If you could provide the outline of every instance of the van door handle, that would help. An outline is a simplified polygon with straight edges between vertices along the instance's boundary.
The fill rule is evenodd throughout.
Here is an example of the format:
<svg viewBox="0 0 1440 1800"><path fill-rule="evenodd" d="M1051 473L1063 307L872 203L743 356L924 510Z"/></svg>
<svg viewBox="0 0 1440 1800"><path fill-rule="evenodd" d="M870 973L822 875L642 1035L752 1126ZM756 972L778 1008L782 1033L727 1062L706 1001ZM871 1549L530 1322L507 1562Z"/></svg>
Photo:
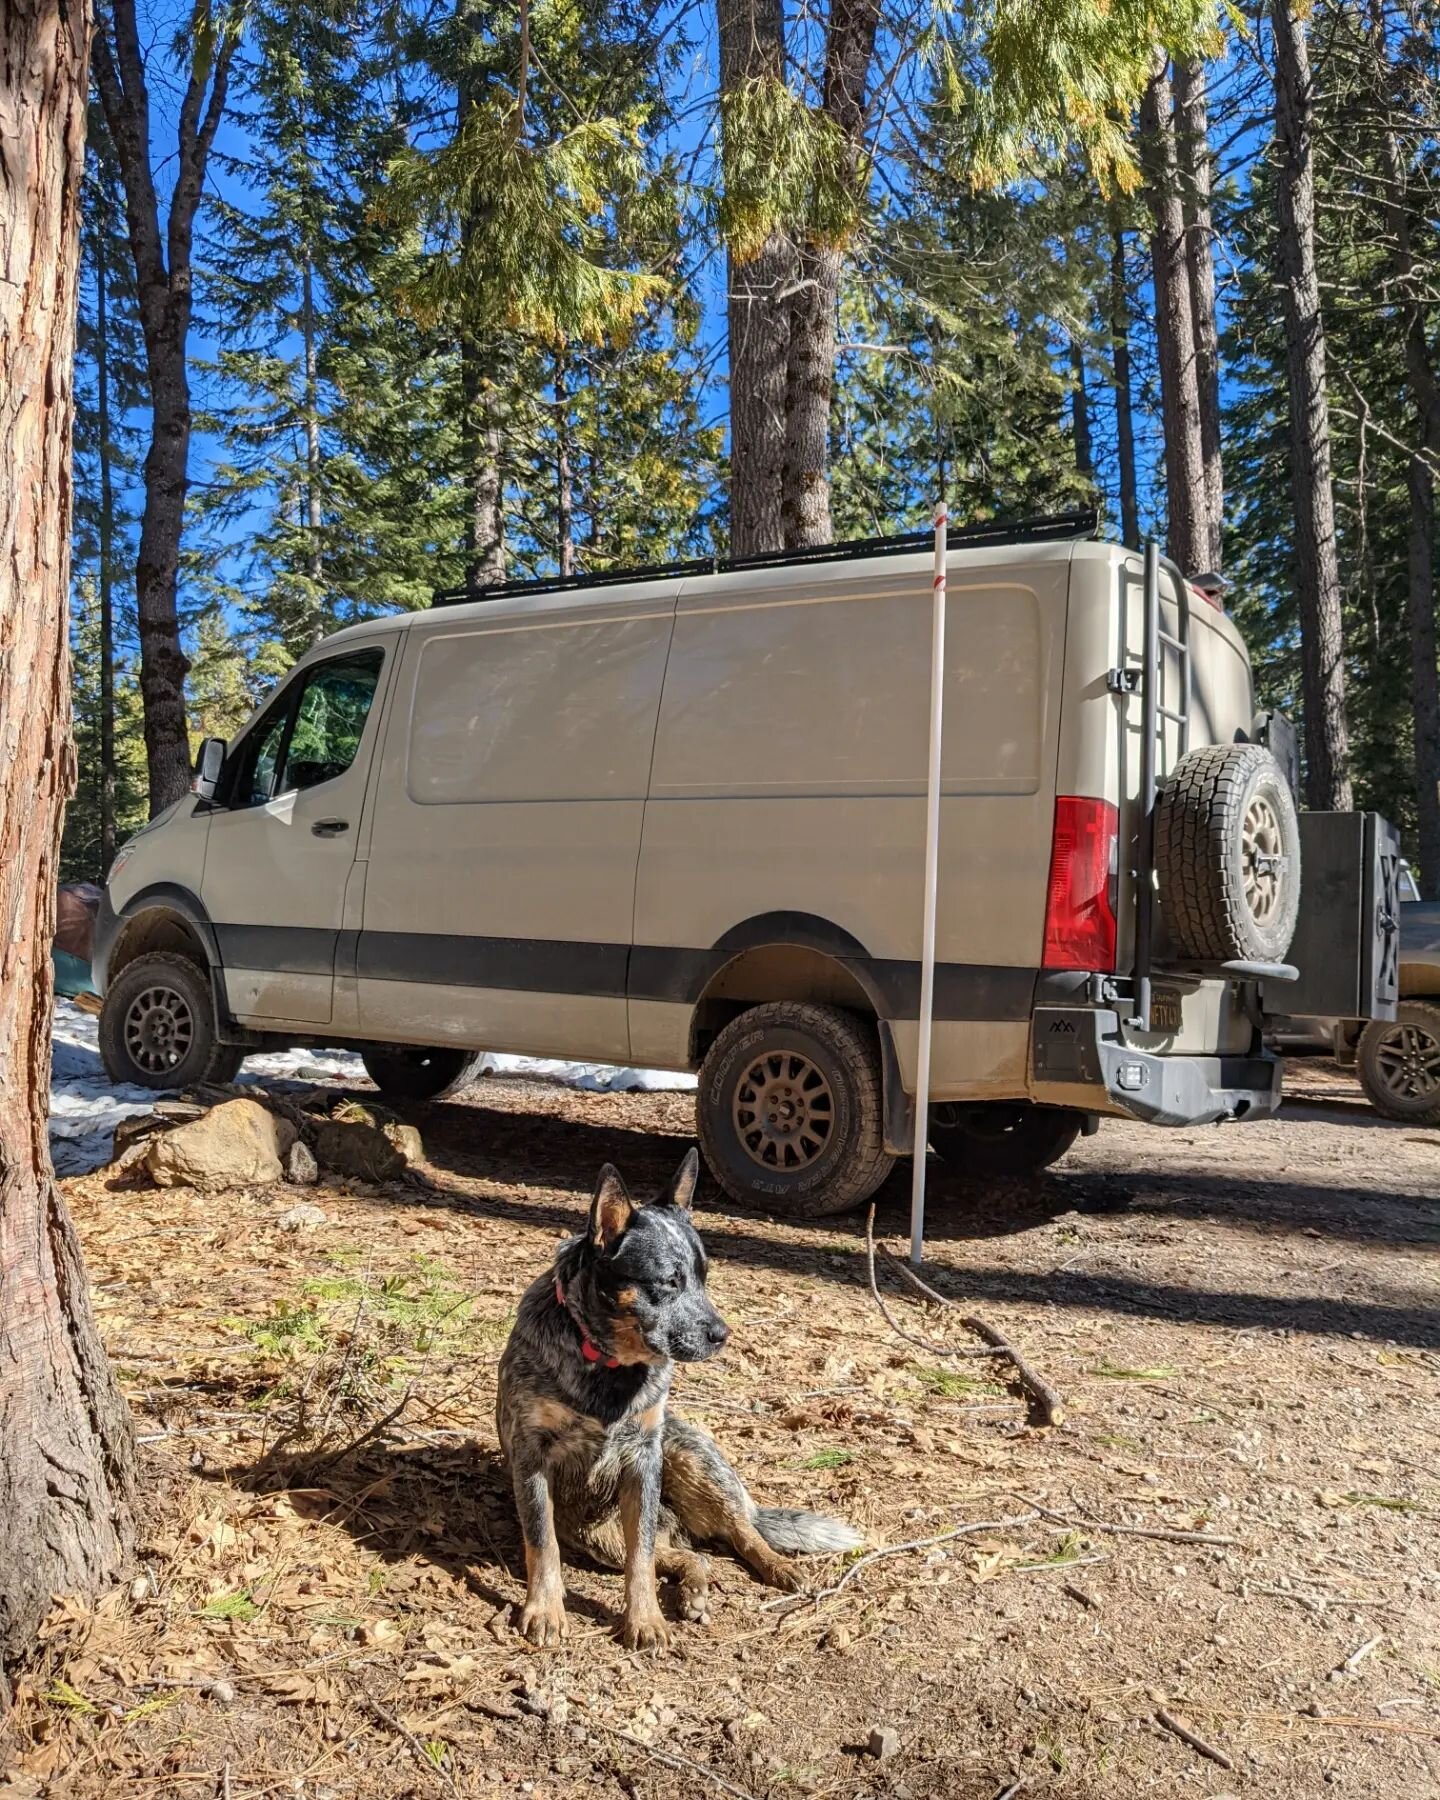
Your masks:
<svg viewBox="0 0 1440 1800"><path fill-rule="evenodd" d="M311 828L314 835L321 837L334 837L342 834L349 829L349 820L334 818L326 818L314 822Z"/></svg>

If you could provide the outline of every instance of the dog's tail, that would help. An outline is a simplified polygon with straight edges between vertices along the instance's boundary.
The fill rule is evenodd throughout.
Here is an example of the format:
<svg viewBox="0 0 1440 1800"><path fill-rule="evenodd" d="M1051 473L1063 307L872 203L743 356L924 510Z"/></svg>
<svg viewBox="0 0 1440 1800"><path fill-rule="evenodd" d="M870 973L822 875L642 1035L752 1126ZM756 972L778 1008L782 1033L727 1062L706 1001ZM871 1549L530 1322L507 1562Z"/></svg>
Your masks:
<svg viewBox="0 0 1440 1800"><path fill-rule="evenodd" d="M843 1521L822 1514L789 1508L760 1506L755 1509L753 1523L760 1535L771 1548L780 1552L808 1554L824 1554L848 1551L860 1547L864 1540L860 1533Z"/></svg>

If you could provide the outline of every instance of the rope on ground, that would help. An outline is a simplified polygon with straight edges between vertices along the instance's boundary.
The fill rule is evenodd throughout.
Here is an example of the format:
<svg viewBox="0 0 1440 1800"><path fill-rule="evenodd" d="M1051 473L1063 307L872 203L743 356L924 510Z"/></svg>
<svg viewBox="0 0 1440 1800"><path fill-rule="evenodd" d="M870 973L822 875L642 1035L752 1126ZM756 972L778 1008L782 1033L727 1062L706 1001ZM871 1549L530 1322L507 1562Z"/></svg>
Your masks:
<svg viewBox="0 0 1440 1800"><path fill-rule="evenodd" d="M937 1345L902 1328L881 1295L875 1276L874 1204L868 1210L866 1228L867 1268L871 1293L884 1319L900 1337L933 1355L949 1358L986 1357L1007 1361L1013 1370L1016 1383L1026 1392L1034 1423L1048 1427L1058 1426L1064 1419L1064 1406L1056 1390L1032 1369L1017 1349L996 1329L974 1315L960 1314L959 1324L983 1340L985 1348ZM905 1264L881 1247L886 1263L926 1299L946 1310L958 1311L957 1304L930 1287Z"/></svg>

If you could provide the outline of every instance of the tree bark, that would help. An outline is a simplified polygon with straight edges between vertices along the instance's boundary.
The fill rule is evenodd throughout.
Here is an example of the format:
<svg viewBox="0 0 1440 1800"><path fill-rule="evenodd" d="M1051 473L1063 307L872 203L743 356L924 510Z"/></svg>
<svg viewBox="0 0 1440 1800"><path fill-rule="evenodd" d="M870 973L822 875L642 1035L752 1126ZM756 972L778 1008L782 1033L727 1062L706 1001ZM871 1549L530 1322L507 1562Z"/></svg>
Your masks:
<svg viewBox="0 0 1440 1800"><path fill-rule="evenodd" d="M786 412L790 318L787 299L796 274L795 250L787 237L778 230L768 238L757 256L743 262L728 255L727 310L730 399L730 545L733 555L766 554L785 547L781 507L786 445ZM731 93L760 78L784 81L784 25L782 0L717 0L722 91Z"/></svg>
<svg viewBox="0 0 1440 1800"><path fill-rule="evenodd" d="M1186 235L1186 255L1195 348L1195 382L1199 414L1204 510L1201 545L1204 568L1216 572L1222 567L1224 499L1219 375L1220 367L1215 268L1213 251L1212 176L1208 130L1206 80L1203 63L1177 65L1175 76L1176 138Z"/></svg>
<svg viewBox="0 0 1440 1800"><path fill-rule="evenodd" d="M1440 669L1437 665L1435 566L1435 466L1440 460L1440 388L1432 361L1414 244L1405 160L1389 118L1389 70L1386 56L1383 7L1371 5L1377 98L1384 121L1381 146L1385 186L1383 199L1390 264L1405 330L1405 383L1414 417L1415 446L1407 460L1407 487L1409 503L1407 609L1414 734L1419 877L1422 892L1428 899L1440 895Z"/></svg>
<svg viewBox="0 0 1440 1800"><path fill-rule="evenodd" d="M50 949L63 803L73 784L66 613L72 497L70 472L73 362L90 19L86 0L8 0L0 22L0 268L0 648L0 1009L0 1702L6 1697L6 1670L25 1654L56 1592L95 1593L120 1575L133 1542L134 1449L127 1412L111 1377L89 1309L82 1257L50 1166L47 1138L51 1004Z"/></svg>
<svg viewBox="0 0 1440 1800"><path fill-rule="evenodd" d="M828 473L830 417L837 350L838 309L844 256L838 246L804 243L791 299L787 352L781 512L785 548L801 548L830 543L832 536ZM840 133L846 161L845 175L853 194L859 182L864 153L866 89L880 15L876 0L830 0L821 111Z"/></svg>
<svg viewBox="0 0 1440 1800"><path fill-rule="evenodd" d="M1153 220L1151 245L1156 305L1156 331L1161 380L1167 507L1167 546L1171 557L1187 573L1199 572L1207 557L1206 506L1194 329L1184 212L1180 190L1168 65L1162 57L1146 88L1140 112L1149 204Z"/></svg>
<svg viewBox="0 0 1440 1800"><path fill-rule="evenodd" d="M1093 481L1095 472L1089 400L1086 382L1086 370L1083 346L1078 337L1072 334L1069 343L1072 383L1072 428L1077 472Z"/></svg>
<svg viewBox="0 0 1440 1800"><path fill-rule="evenodd" d="M576 573L576 554L574 532L574 502L570 431L571 423L567 360L563 349L555 354L554 388L556 407L556 466L558 565L561 578L568 579Z"/></svg>
<svg viewBox="0 0 1440 1800"><path fill-rule="evenodd" d="M498 352L492 341L482 339L463 315L459 324L462 414L460 435L464 479L468 492L466 585L472 589L505 580L506 556L504 513L503 440L500 428L497 383ZM482 97L471 85L475 78L467 65L458 87L457 134ZM487 7L470 5L464 10L468 26L479 37L490 23ZM468 254L468 239L485 230L485 218L474 214L462 220L462 256ZM514 117L517 131L523 126L523 91Z"/></svg>
<svg viewBox="0 0 1440 1800"><path fill-rule="evenodd" d="M307 572L311 587L312 618L306 630L312 647L321 641L325 627L323 600L323 511L321 491L321 443L319 413L317 335L315 316L313 261L307 247L302 261L302 319L306 453L306 522Z"/></svg>
<svg viewBox="0 0 1440 1800"><path fill-rule="evenodd" d="M97 233L96 280L96 365L98 452L100 487L100 512L98 524L98 586L100 609L100 755L99 759L100 881L104 882L116 854L113 574L114 484L109 383L108 286L105 233Z"/></svg>
<svg viewBox="0 0 1440 1800"><path fill-rule="evenodd" d="M1132 548L1139 548L1139 517L1130 342L1131 311L1127 278L1125 232L1118 222L1112 225L1110 267L1110 329L1117 436L1117 457L1123 543Z"/></svg>
<svg viewBox="0 0 1440 1800"><path fill-rule="evenodd" d="M1316 810L1349 810L1353 804L1347 719L1342 607L1332 476L1325 333L1321 311L1314 238L1313 98L1304 22L1291 13L1289 0L1271 0L1276 90L1278 249L1291 421L1291 483L1295 528L1296 585L1300 623L1307 801Z"/></svg>
<svg viewBox="0 0 1440 1800"><path fill-rule="evenodd" d="M136 595L141 657L141 681L151 817L188 791L191 773L184 686L189 665L182 649L177 602L179 561L188 486L188 456L192 426L188 377L188 335L191 321L193 231L214 138L226 106L229 76L237 39L226 26L206 55L196 45L178 116L174 185L162 231L161 208L151 169L150 100L134 0L113 0L94 37L92 59L95 78L125 192L128 235L134 263L152 412L150 441L144 464L145 495L136 570Z"/></svg>

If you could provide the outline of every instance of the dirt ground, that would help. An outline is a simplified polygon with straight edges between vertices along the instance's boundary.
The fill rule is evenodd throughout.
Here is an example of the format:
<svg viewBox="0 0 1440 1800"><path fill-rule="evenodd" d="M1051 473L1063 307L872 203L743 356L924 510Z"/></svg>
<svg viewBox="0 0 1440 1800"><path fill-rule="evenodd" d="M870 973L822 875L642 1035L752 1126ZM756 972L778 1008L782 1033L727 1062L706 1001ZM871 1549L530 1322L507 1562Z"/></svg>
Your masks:
<svg viewBox="0 0 1440 1800"><path fill-rule="evenodd" d="M701 1202L715 1295L735 1334L723 1359L678 1374L675 1404L712 1429L759 1498L842 1513L892 1553L866 1563L828 1597L781 1602L723 1558L710 1626L677 1626L669 1653L626 1654L612 1636L620 1577L570 1569L572 1638L563 1651L534 1651L512 1632L523 1558L491 1420L496 1364L517 1296L581 1219L599 1163L614 1159L636 1189L659 1186L691 1138L686 1095L606 1096L487 1081L464 1102L418 1109L431 1184L203 1196L87 1177L66 1184L88 1257L99 1317L145 1443L148 1507L135 1583L88 1611L62 1601L46 1627L43 1656L0 1736L0 1796L339 1796L740 1797L1267 1796L1269 1800L1440 1795L1440 1133L1381 1123L1331 1065L1298 1065L1277 1122L1169 1134L1109 1124L1033 1188L969 1191L937 1172L931 1198L930 1278L1008 1335L1065 1400L1062 1427L1038 1431L992 1361L947 1361L895 1336L867 1289L862 1219L799 1227ZM881 1279L904 1329L933 1340L966 1341L953 1320ZM883 1191L877 1230L898 1247L909 1201L906 1168ZM319 1202L327 1222L292 1234L276 1221L300 1197ZM812 1566L815 1589L835 1588L848 1571L841 1561ZM1161 1712L1213 1749L1222 1764L1158 1720Z"/></svg>

